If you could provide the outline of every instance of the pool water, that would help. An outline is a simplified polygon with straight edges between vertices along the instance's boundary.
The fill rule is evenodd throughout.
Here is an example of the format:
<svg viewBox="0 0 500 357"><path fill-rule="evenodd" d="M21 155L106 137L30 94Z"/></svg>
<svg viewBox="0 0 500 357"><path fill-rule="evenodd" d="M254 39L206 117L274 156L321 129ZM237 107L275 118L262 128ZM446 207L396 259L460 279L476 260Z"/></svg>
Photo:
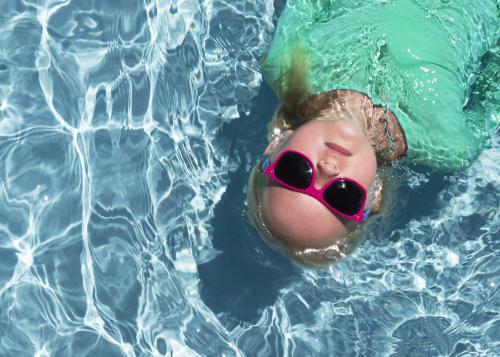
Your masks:
<svg viewBox="0 0 500 357"><path fill-rule="evenodd" d="M248 173L266 145L266 124L278 105L268 85L262 82L258 61L268 48L283 1L177 1L18 0L0 2L0 356L351 356L399 355L406 356L500 356L500 214L500 135L495 133L492 148L483 152L471 167L450 175L433 172L424 167L396 167L398 203L390 223L375 227L352 256L329 268L317 270L303 269L266 245L248 223L244 204ZM488 59L498 61L498 53L490 53ZM471 103L486 99L473 96Z"/></svg>

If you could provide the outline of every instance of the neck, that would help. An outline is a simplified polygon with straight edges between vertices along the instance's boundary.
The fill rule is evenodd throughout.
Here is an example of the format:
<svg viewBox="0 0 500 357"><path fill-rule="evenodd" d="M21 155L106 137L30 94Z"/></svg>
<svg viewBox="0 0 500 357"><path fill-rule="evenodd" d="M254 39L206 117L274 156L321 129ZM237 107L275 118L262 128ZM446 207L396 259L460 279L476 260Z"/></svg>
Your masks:
<svg viewBox="0 0 500 357"><path fill-rule="evenodd" d="M378 160L386 163L390 163L405 156L407 152L407 145L404 132L396 117L392 112L381 107L372 105L372 114L365 117L367 127L367 136L370 142L375 149Z"/></svg>
<svg viewBox="0 0 500 357"><path fill-rule="evenodd" d="M375 151L379 164L388 164L406 155L407 149L405 134L396 117L391 111L385 109L381 106L374 105L368 96L360 92L349 90L336 90L310 97L299 106L299 115L303 117L313 116L320 113L331 112L330 114L342 114L347 113L351 117L359 120L359 124L365 128L367 137Z"/></svg>

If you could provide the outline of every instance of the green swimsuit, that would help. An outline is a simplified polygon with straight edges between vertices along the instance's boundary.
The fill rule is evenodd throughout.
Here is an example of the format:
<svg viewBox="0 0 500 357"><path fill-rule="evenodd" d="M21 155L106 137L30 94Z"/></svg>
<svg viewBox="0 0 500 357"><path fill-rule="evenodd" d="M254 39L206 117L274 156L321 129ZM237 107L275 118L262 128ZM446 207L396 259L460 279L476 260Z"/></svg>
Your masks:
<svg viewBox="0 0 500 357"><path fill-rule="evenodd" d="M265 78L272 84L278 79L281 63L286 63L288 42L299 41L307 51L310 66L309 79L313 95L336 89L352 89L369 95L374 103L385 105L396 115L405 132L409 149L407 161L446 170L454 170L467 165L485 146L499 122L498 103L500 94L498 79L485 78L490 81L489 93L482 93L483 97L497 100L492 105L466 106L481 65L480 59L489 49L498 53L498 6L496 0L360 0L289 0L280 18L272 44L263 66ZM480 69L498 75L498 61Z"/></svg>

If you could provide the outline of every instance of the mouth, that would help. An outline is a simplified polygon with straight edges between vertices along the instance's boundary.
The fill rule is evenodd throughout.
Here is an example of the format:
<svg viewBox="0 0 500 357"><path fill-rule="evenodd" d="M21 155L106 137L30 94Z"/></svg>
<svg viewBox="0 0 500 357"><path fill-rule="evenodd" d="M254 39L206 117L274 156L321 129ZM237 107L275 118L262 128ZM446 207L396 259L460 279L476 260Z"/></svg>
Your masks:
<svg viewBox="0 0 500 357"><path fill-rule="evenodd" d="M352 153L346 148L338 144L329 142L325 144L327 147L336 153L343 156L352 156Z"/></svg>

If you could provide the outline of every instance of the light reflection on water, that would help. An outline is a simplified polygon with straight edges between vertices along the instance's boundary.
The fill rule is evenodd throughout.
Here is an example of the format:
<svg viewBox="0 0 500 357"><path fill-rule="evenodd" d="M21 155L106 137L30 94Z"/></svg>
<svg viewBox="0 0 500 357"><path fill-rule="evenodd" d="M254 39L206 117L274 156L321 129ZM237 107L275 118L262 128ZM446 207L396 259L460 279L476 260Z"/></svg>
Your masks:
<svg viewBox="0 0 500 357"><path fill-rule="evenodd" d="M262 84L257 61L272 39L273 3L236 1L124 1L120 2L47 0L2 2L0 22L0 355L7 355L198 355L267 355L396 354L407 355L418 349L429 355L492 354L499 349L498 307L499 143L484 153L468 170L449 176L400 172L411 185L400 188L401 212L393 226L376 229L352 257L330 269L316 271L302 270L266 246L246 222L243 199L248 172L265 144L265 125L276 104L268 87ZM438 198L430 203L416 199L421 195Z"/></svg>

